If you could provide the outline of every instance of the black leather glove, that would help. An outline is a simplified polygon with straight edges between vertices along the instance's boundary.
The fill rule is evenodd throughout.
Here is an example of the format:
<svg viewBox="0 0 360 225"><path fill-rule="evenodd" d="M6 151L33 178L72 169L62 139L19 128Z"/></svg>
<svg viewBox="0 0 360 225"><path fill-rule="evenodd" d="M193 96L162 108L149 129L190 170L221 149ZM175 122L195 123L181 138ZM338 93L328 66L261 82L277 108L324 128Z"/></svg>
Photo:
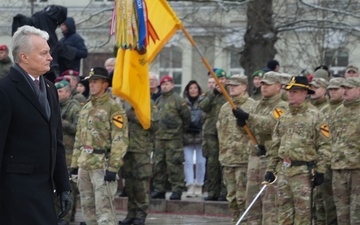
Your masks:
<svg viewBox="0 0 360 225"><path fill-rule="evenodd" d="M106 170L106 172L104 178L105 181L112 182L116 181L116 175L117 173Z"/></svg>
<svg viewBox="0 0 360 225"><path fill-rule="evenodd" d="M264 177L267 182L271 183L275 180L275 176L273 172L268 172L270 171L266 172L265 177Z"/></svg>
<svg viewBox="0 0 360 225"><path fill-rule="evenodd" d="M242 110L243 109L237 108L235 109L232 110L232 111L234 115L237 119L241 119L246 120L249 118L249 114Z"/></svg>
<svg viewBox="0 0 360 225"><path fill-rule="evenodd" d="M238 126L243 127L246 125L246 121L243 119L240 118L236 120Z"/></svg>
<svg viewBox="0 0 360 225"><path fill-rule="evenodd" d="M78 168L70 168L70 171L69 176L71 177L73 175L78 175Z"/></svg>
<svg viewBox="0 0 360 225"><path fill-rule="evenodd" d="M256 146L257 152L257 156L267 155L266 154L266 149L264 145L258 145Z"/></svg>
<svg viewBox="0 0 360 225"><path fill-rule="evenodd" d="M315 172L313 184L313 186L311 187L315 188L317 186L321 185L324 181L324 174L322 173Z"/></svg>
<svg viewBox="0 0 360 225"><path fill-rule="evenodd" d="M216 95L218 95L220 93L217 89L216 87L213 89L213 93Z"/></svg>
<svg viewBox="0 0 360 225"><path fill-rule="evenodd" d="M66 216L72 208L73 202L70 191L65 191L61 193L60 196L61 212L58 217L59 220Z"/></svg>

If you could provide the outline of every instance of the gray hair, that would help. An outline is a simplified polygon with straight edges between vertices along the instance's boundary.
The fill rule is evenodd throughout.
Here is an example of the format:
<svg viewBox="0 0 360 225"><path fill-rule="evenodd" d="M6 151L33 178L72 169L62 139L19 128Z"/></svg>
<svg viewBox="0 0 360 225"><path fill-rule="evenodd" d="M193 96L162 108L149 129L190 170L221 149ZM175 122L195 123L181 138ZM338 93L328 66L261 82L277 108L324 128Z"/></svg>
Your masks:
<svg viewBox="0 0 360 225"><path fill-rule="evenodd" d="M41 37L48 41L50 35L46 32L42 30L36 28L32 26L31 26L26 25L19 28L18 29L14 34L12 38L12 53L15 64L20 62L20 54L21 52L30 53L33 49L33 44L30 39L31 36L36 35Z"/></svg>
<svg viewBox="0 0 360 225"><path fill-rule="evenodd" d="M152 76L157 79L158 82L160 77L161 76L158 76L160 75L154 72L149 71L151 72L149 72L149 77Z"/></svg>

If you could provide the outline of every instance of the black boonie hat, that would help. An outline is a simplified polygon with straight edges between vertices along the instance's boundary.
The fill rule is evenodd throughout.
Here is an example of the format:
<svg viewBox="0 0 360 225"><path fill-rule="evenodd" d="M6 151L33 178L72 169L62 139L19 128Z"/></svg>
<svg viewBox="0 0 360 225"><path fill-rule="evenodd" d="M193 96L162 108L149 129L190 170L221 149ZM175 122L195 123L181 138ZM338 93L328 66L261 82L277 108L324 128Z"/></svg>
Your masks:
<svg viewBox="0 0 360 225"><path fill-rule="evenodd" d="M307 77L301 76L293 76L290 80L289 84L287 84L286 88L285 86L285 90L290 91L288 90L300 89L304 89L308 91L308 94L312 94L316 93L312 90L310 88Z"/></svg>

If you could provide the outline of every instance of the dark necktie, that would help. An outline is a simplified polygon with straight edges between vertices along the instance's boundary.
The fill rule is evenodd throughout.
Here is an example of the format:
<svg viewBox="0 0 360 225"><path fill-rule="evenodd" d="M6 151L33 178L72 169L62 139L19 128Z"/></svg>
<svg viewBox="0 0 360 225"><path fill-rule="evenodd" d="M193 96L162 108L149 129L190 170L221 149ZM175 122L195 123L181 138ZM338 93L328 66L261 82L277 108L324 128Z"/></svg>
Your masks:
<svg viewBox="0 0 360 225"><path fill-rule="evenodd" d="M35 86L36 86L39 91L40 89L39 80L37 79L34 80Z"/></svg>

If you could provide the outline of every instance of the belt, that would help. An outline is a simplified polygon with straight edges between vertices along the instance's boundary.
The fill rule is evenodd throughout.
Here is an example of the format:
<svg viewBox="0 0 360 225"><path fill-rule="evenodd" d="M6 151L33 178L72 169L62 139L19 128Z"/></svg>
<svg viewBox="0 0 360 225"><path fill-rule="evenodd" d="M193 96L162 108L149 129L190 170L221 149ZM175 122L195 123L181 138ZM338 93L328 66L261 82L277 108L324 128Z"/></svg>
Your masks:
<svg viewBox="0 0 360 225"><path fill-rule="evenodd" d="M94 149L92 153L95 154L104 154L109 152L111 151L100 149Z"/></svg>
<svg viewBox="0 0 360 225"><path fill-rule="evenodd" d="M310 165L308 166L313 165L315 164L315 163L311 161L312 162L300 161L291 161L291 166L299 166Z"/></svg>

